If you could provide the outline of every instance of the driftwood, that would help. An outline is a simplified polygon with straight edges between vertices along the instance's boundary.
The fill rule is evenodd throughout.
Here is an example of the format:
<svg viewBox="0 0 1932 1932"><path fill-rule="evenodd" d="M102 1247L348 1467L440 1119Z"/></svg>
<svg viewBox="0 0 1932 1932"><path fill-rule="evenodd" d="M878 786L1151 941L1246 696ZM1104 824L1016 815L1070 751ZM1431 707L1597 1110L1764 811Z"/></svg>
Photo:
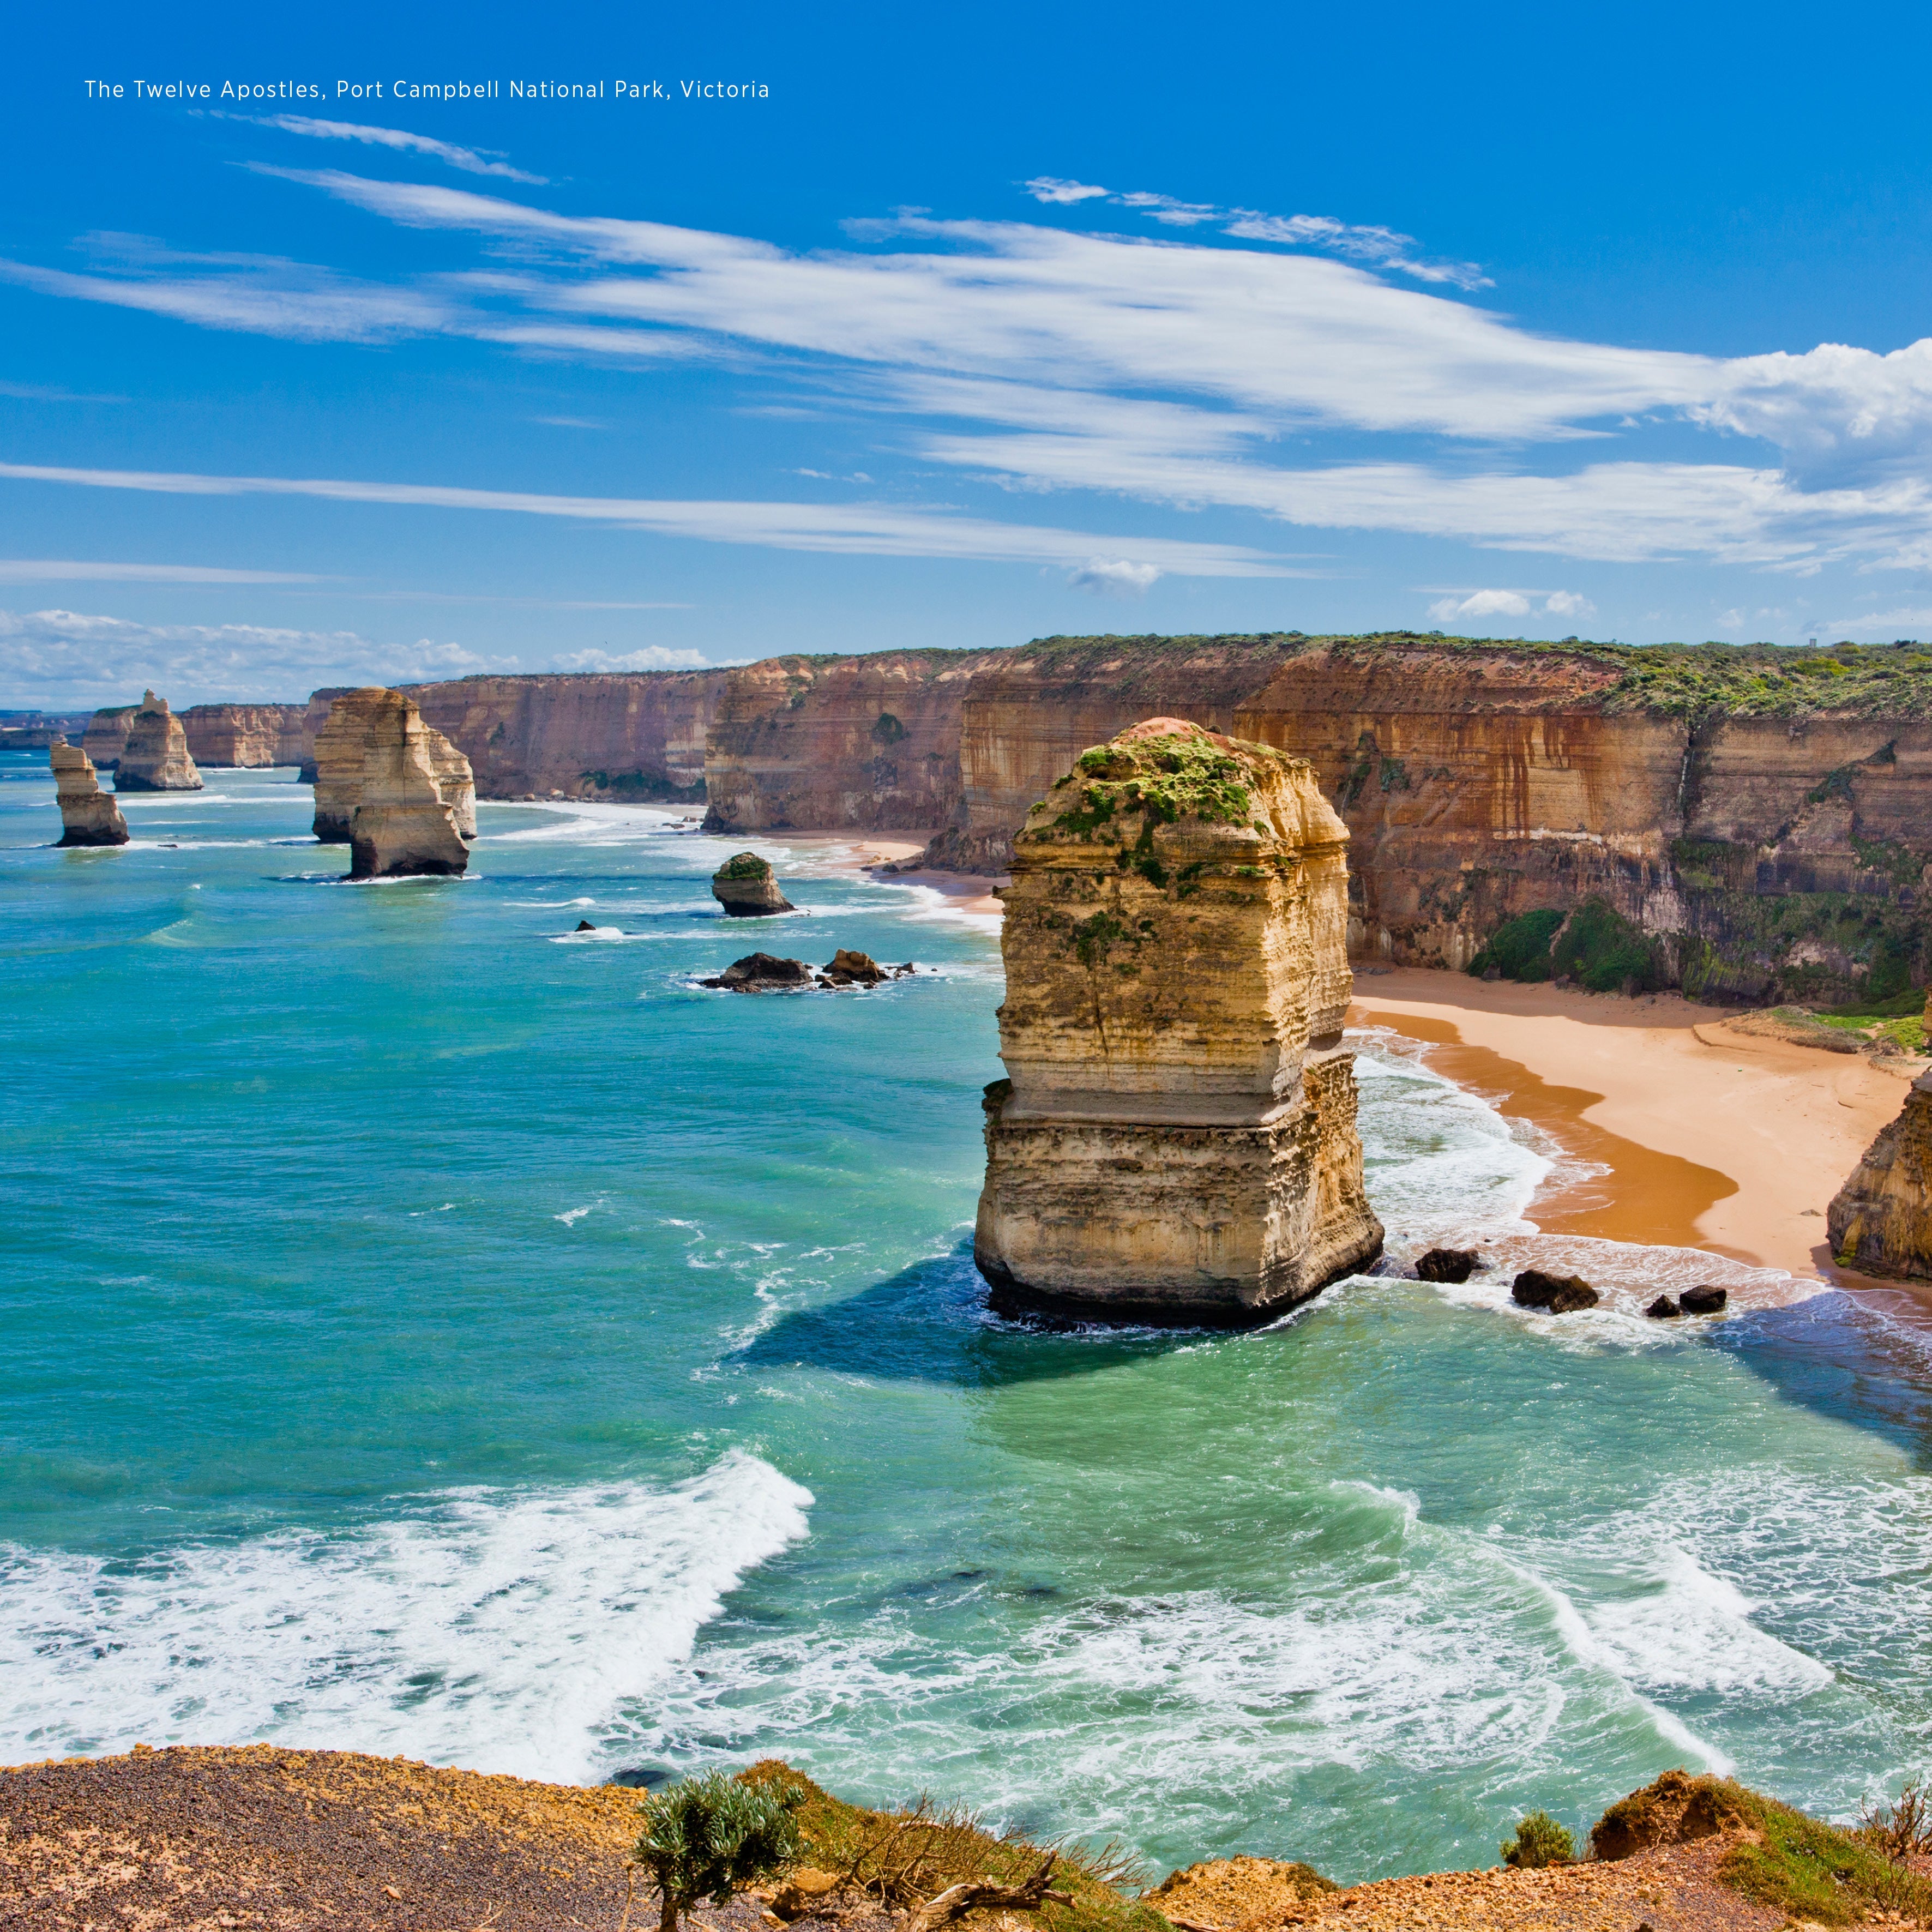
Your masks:
<svg viewBox="0 0 1932 1932"><path fill-rule="evenodd" d="M988 1880L967 1881L952 1886L920 1906L913 1916L907 1932L934 1932L958 1920L972 1910L984 1908L1032 1910L1046 1902L1071 1904L1071 1894L1049 1888L1048 1882L1057 1858L1050 1852L1036 1870L1018 1886L1002 1886Z"/></svg>

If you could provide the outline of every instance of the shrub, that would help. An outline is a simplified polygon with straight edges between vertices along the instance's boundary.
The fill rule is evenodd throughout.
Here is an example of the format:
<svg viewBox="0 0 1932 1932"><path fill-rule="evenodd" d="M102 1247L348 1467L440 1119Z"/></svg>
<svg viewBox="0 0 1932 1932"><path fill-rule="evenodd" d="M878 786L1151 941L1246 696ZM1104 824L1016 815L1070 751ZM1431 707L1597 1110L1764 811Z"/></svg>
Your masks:
<svg viewBox="0 0 1932 1932"><path fill-rule="evenodd" d="M1527 982L1547 980L1551 975L1550 944L1564 920L1562 911L1552 909L1528 912L1505 923L1494 933L1466 970L1472 976L1479 976L1492 965L1506 979Z"/></svg>
<svg viewBox="0 0 1932 1932"><path fill-rule="evenodd" d="M1515 1868L1534 1868L1572 1862L1575 1855L1574 1843L1569 1830L1540 1808L1521 1819L1513 1839L1505 1842L1499 1847L1505 1864Z"/></svg>
<svg viewBox="0 0 1932 1932"><path fill-rule="evenodd" d="M661 1932L676 1932L680 1915L704 1898L721 1904L746 1886L780 1874L800 1861L801 1841L797 1814L806 1794L796 1785L775 1781L752 1785L715 1771L686 1780L646 1798L639 1809L644 1824L633 1855L658 1884L662 1896Z"/></svg>
<svg viewBox="0 0 1932 1932"><path fill-rule="evenodd" d="M1550 961L1556 972L1570 974L1588 989L1600 993L1622 990L1629 983L1638 992L1654 990L1665 982L1652 943L1602 898L1595 896L1586 900L1570 916L1568 924L1551 950Z"/></svg>

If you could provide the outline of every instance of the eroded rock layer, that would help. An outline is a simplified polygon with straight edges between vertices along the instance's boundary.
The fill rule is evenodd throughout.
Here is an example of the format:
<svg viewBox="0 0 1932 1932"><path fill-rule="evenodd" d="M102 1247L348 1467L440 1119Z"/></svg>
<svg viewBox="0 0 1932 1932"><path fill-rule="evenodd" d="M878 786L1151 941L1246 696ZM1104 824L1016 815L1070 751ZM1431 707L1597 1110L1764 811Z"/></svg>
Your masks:
<svg viewBox="0 0 1932 1932"><path fill-rule="evenodd" d="M220 703L194 706L179 714L189 753L199 766L262 767L301 764L306 748L304 736L307 706L302 704L243 704Z"/></svg>
<svg viewBox="0 0 1932 1932"><path fill-rule="evenodd" d="M352 878L422 874L460 874L469 859L457 808L465 803L473 814L474 791L466 760L424 724L416 704L399 691L370 686L343 694L332 702L316 740L316 836L324 842L350 843Z"/></svg>
<svg viewBox="0 0 1932 1932"><path fill-rule="evenodd" d="M1895 1276L1932 1277L1932 1073L1914 1081L1898 1118L1882 1130L1828 1209L1827 1228L1833 1252L1842 1264L1870 1274Z"/></svg>
<svg viewBox="0 0 1932 1932"><path fill-rule="evenodd" d="M762 916L795 910L784 896L770 864L752 852L734 854L714 874L711 884L712 894L729 916Z"/></svg>
<svg viewBox="0 0 1932 1932"><path fill-rule="evenodd" d="M82 748L69 745L64 737L56 736L49 748L50 764L56 780L57 800L62 820L62 836L56 843L62 847L118 846L129 842L129 830L115 799L100 789L94 766Z"/></svg>
<svg viewBox="0 0 1932 1932"><path fill-rule="evenodd" d="M116 790L187 790L203 789L203 782L189 752L181 720L171 712L166 701L149 690L132 714L116 768Z"/></svg>
<svg viewBox="0 0 1932 1932"><path fill-rule="evenodd" d="M1346 957L1348 835L1304 761L1161 717L1087 752L1030 814L1015 844L1002 940L1008 992L999 1017L1006 1079L988 1091L987 1168L975 1237L975 1258L1000 1304L1064 1309L1108 1318L1244 1322L1292 1305L1378 1252L1383 1234L1364 1192L1352 1063L1340 1030L1352 983Z"/></svg>

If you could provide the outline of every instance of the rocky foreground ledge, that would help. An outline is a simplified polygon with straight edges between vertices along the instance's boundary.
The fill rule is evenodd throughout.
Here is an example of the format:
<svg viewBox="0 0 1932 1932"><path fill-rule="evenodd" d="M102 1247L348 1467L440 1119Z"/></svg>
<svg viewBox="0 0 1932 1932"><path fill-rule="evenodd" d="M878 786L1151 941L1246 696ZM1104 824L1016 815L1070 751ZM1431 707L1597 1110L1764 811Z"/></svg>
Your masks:
<svg viewBox="0 0 1932 1932"><path fill-rule="evenodd" d="M740 1774L800 1786L808 1864L780 1884L694 1912L692 1932L928 1932L958 1924L990 1932L1269 1932L1289 1927L1497 1928L1497 1932L1768 1932L1816 1924L1932 1924L1932 1892L1922 1857L1889 1857L1881 1834L1824 1826L1728 1781L1672 1772L1606 1812L1583 1862L1412 1876L1341 1888L1304 1864L1245 1856L1189 1866L1147 1891L1123 1860L990 1834L970 1815L920 1804L880 1812L844 1804L776 1760ZM351 1754L238 1748L180 1748L0 1769L0 1928L80 1932L82 1928L398 1928L398 1932L548 1932L652 1925L657 1904L628 1855L638 1832L637 1791L552 1785ZM1050 1852L1056 1904L959 1908L958 1886L1012 1887L1038 1871Z"/></svg>

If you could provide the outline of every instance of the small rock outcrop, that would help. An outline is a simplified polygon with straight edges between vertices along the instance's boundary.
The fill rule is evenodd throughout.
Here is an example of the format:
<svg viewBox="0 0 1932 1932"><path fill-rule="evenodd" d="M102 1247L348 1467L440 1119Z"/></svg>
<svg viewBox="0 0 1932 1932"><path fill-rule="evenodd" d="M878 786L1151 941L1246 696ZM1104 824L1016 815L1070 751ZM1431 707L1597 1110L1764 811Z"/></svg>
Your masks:
<svg viewBox="0 0 1932 1932"><path fill-rule="evenodd" d="M57 798L62 820L62 836L56 843L62 848L125 845L130 836L126 821L112 796L100 790L94 764L80 746L70 745L64 736L55 736L50 748L50 764L56 780Z"/></svg>
<svg viewBox="0 0 1932 1932"><path fill-rule="evenodd" d="M748 851L732 856L712 877L711 891L728 916L762 916L795 910L783 896L770 863Z"/></svg>
<svg viewBox="0 0 1932 1932"><path fill-rule="evenodd" d="M1932 1071L1912 1082L1899 1116L1880 1132L1847 1181L1829 1204L1826 1219L1832 1250L1840 1264L1880 1276L1932 1277Z"/></svg>
<svg viewBox="0 0 1932 1932"><path fill-rule="evenodd" d="M1557 1276L1532 1269L1519 1272L1512 1285L1512 1299L1520 1305L1558 1315L1598 1306L1600 1298L1595 1288L1578 1276Z"/></svg>
<svg viewBox="0 0 1932 1932"><path fill-rule="evenodd" d="M1724 1287L1707 1284L1694 1286L1682 1291L1678 1298L1682 1311L1686 1315L1705 1315L1720 1312L1727 1306L1728 1292Z"/></svg>
<svg viewBox="0 0 1932 1932"><path fill-rule="evenodd" d="M778 957L760 952L738 959L728 966L722 975L700 980L700 984L707 988L746 993L809 989L816 983L812 968L803 961Z"/></svg>
<svg viewBox="0 0 1932 1932"><path fill-rule="evenodd" d="M1467 1282L1480 1259L1478 1251L1433 1248L1420 1258L1416 1264L1417 1278L1427 1282L1459 1285Z"/></svg>
<svg viewBox="0 0 1932 1932"><path fill-rule="evenodd" d="M1681 1317L1684 1312L1682 1306L1665 1293L1658 1296L1645 1310L1646 1317L1658 1319L1673 1318Z"/></svg>
<svg viewBox="0 0 1932 1932"><path fill-rule="evenodd" d="M839 947L821 970L824 979L835 986L874 986L896 975L893 971L881 968L864 952ZM898 968L898 976L902 976L910 968Z"/></svg>
<svg viewBox="0 0 1932 1932"><path fill-rule="evenodd" d="M1082 755L1017 836L1002 939L1008 992L1000 1012L1000 1050L1010 1078L988 1089L987 1172L975 1232L975 1259L1000 1309L1055 1310L1088 1318L1234 1323L1268 1318L1378 1254L1383 1234L1364 1195L1352 1053L1341 1040L1352 982L1346 956L1347 835L1306 761L1165 717L1137 724Z"/></svg>
<svg viewBox="0 0 1932 1932"><path fill-rule="evenodd" d="M416 704L405 694L381 687L366 687L333 694L315 740L314 835L322 843L352 843L354 814L372 780L382 782L397 733L405 730L436 790L438 801L450 814L453 829L460 840L476 837L475 782L468 759L445 737L424 723Z"/></svg>
<svg viewBox="0 0 1932 1932"><path fill-rule="evenodd" d="M164 700L148 689L132 715L116 769L116 791L191 790L204 788L202 779L188 751L184 728Z"/></svg>

